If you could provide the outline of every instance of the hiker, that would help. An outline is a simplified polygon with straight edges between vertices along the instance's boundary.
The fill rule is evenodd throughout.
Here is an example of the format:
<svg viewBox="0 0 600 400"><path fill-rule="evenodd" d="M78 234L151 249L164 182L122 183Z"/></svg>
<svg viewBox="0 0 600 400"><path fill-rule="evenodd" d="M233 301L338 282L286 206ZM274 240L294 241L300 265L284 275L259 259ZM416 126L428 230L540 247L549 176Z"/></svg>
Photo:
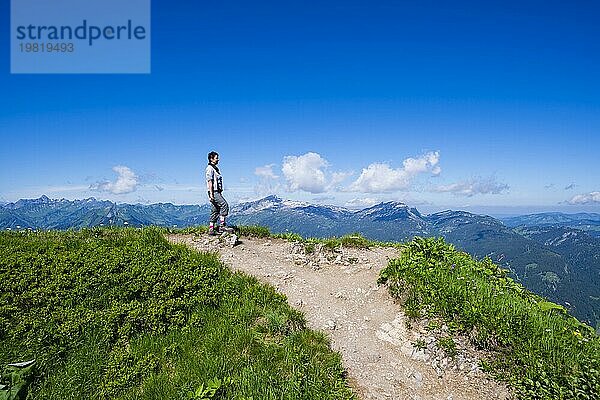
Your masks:
<svg viewBox="0 0 600 400"><path fill-rule="evenodd" d="M206 178L209 200L211 204L211 211L208 234L211 235L215 235L219 232L233 232L233 229L226 225L226 217L229 211L229 205L222 195L223 188L222 177L218 167L219 157L218 153L211 151L208 155L208 165L206 168ZM220 226L215 227L218 217L220 220Z"/></svg>

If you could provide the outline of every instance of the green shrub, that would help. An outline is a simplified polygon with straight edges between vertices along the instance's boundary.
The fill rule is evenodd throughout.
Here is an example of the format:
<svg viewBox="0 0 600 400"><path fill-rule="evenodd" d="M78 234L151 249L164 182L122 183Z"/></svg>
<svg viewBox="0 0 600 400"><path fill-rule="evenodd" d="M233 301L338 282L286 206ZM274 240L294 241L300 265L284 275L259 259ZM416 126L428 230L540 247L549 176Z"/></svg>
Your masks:
<svg viewBox="0 0 600 400"><path fill-rule="evenodd" d="M191 226L183 228L181 228L169 229L169 233L182 234L190 234L199 235L206 234L208 231L208 226L206 225L197 225L195 226Z"/></svg>
<svg viewBox="0 0 600 400"><path fill-rule="evenodd" d="M305 254L314 254L316 249L315 244L316 243L310 242L309 242L305 244L304 249Z"/></svg>
<svg viewBox="0 0 600 400"><path fill-rule="evenodd" d="M252 226L241 226L237 227L237 231L240 236L254 237L263 238L272 236L271 235L270 231L267 227L254 225Z"/></svg>
<svg viewBox="0 0 600 400"><path fill-rule="evenodd" d="M132 229L87 229L79 232L1 233L0 241L0 362L35 358L42 376L83 342L87 332L96 331L102 336L97 340L115 349L141 333L163 333L172 328L185 326L193 309L200 306L216 306L222 295L222 286L225 270L215 256L196 253L182 246L174 246L168 243L156 229L137 230Z"/></svg>
<svg viewBox="0 0 600 400"><path fill-rule="evenodd" d="M236 231L240 236L255 237L263 238L271 236L271 232L267 227L255 225L247 226L244 225L236 227ZM205 235L208 231L208 226L202 225L192 226L183 228L173 229L168 230L169 233L182 234Z"/></svg>

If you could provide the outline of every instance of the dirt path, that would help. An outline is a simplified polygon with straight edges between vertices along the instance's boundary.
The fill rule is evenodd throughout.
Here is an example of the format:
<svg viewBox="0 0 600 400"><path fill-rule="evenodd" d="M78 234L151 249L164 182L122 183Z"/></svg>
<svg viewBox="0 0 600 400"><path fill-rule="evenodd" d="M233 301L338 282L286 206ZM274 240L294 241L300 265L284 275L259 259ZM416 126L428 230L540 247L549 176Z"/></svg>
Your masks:
<svg viewBox="0 0 600 400"><path fill-rule="evenodd" d="M317 249L313 255L306 255L303 247L283 240L243 238L235 248L222 244L216 238L178 235L168 237L173 242L185 243L199 251L219 251L224 262L234 270L240 270L276 287L278 291L286 295L290 304L305 313L309 328L326 331L331 340L332 348L340 353L351 383L361 399L425 399L438 400L507 399L510 395L505 387L487 378L477 367L477 354L463 341L457 341L458 355L452 359L436 346L433 336L420 326L407 327L407 320L398 304L393 302L385 287L379 287L376 282L379 272L398 251L390 248L346 249L325 256ZM427 347L419 350L412 344L419 340Z"/></svg>

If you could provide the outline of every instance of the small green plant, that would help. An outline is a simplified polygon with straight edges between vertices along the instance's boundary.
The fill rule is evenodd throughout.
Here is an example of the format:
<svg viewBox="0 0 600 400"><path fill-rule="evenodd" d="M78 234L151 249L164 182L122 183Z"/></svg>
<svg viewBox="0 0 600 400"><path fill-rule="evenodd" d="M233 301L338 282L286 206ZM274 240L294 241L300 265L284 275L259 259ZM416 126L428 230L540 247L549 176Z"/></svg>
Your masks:
<svg viewBox="0 0 600 400"><path fill-rule="evenodd" d="M413 347L414 347L419 350L422 350L427 349L427 345L424 339L417 339L416 341L412 343Z"/></svg>
<svg viewBox="0 0 600 400"><path fill-rule="evenodd" d="M429 320L426 326L425 325L425 330L429 332L433 331L439 328L440 326L439 322L438 322L434 320Z"/></svg>
<svg viewBox="0 0 600 400"><path fill-rule="evenodd" d="M206 384L202 383L195 391L188 393L187 400L210 400L214 398L221 389L231 383L231 378L227 377L222 380L216 378L209 380Z"/></svg>
<svg viewBox="0 0 600 400"><path fill-rule="evenodd" d="M367 249L373 246L378 244L378 243L367 239L359 233L345 235L339 238L338 237L334 237L323 239L311 239L322 243L323 247L331 251L336 251L344 247L358 248L362 248Z"/></svg>
<svg viewBox="0 0 600 400"><path fill-rule="evenodd" d="M237 232L240 236L253 237L264 238L272 236L269 228L263 226L253 225L251 226L237 226Z"/></svg>
<svg viewBox="0 0 600 400"><path fill-rule="evenodd" d="M194 225L196 226L191 226L183 228L162 228L167 230L166 231L165 233L188 234L192 234L197 236L200 235L206 234L208 230L208 226L204 225Z"/></svg>
<svg viewBox="0 0 600 400"><path fill-rule="evenodd" d="M449 321L447 325L448 331L451 335L452 334L459 332L463 330L463 328L461 324L455 321Z"/></svg>
<svg viewBox="0 0 600 400"><path fill-rule="evenodd" d="M25 400L27 397L28 389L34 378L34 367L35 361L34 360L22 363L9 364L0 375L0 400Z"/></svg>
<svg viewBox="0 0 600 400"><path fill-rule="evenodd" d="M323 248L333 252L334 251L339 250L342 246L342 244L339 238L333 237L331 238L327 238L322 241Z"/></svg>
<svg viewBox="0 0 600 400"><path fill-rule="evenodd" d="M309 242L304 245L304 250L305 254L314 254L315 250L315 243Z"/></svg>
<svg viewBox="0 0 600 400"><path fill-rule="evenodd" d="M353 234L344 235L340 240L343 246L347 247L362 248L368 248L372 246L374 242L370 240L365 238L362 234L358 233L351 233Z"/></svg>
<svg viewBox="0 0 600 400"><path fill-rule="evenodd" d="M457 354L456 344L453 338L448 336L449 337L441 337L437 339L437 345L450 357L454 358Z"/></svg>

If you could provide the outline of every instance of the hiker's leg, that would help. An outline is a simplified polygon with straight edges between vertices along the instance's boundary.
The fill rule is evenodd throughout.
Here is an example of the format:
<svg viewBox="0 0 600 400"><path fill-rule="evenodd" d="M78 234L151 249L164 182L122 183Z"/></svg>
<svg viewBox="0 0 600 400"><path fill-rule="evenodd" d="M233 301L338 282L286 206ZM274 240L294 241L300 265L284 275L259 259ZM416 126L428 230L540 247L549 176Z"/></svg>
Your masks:
<svg viewBox="0 0 600 400"><path fill-rule="evenodd" d="M215 201L211 201L211 212L209 220L209 225L213 227L217 221L219 217L220 209L219 211L218 205L216 201L216 194L218 193L215 193Z"/></svg>
<svg viewBox="0 0 600 400"><path fill-rule="evenodd" d="M225 220L229 212L229 206L227 202L223 197L221 193L215 192L214 197L219 209L220 222L222 226L226 225Z"/></svg>

